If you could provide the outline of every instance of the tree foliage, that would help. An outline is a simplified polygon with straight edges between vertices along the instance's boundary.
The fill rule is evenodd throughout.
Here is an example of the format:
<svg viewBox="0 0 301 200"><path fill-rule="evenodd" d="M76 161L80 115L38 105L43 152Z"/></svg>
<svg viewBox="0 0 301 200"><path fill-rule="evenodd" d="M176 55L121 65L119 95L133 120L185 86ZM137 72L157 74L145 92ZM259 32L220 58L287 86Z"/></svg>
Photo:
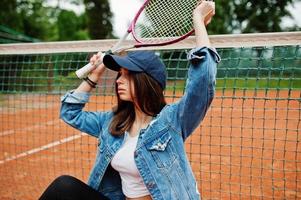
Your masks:
<svg viewBox="0 0 301 200"><path fill-rule="evenodd" d="M214 18L210 24L208 28L209 35L210 34L225 34L232 33L234 29L235 20L234 9L233 1L229 0L222 0L224 1L219 1L215 3L216 9L215 7L216 10Z"/></svg>
<svg viewBox="0 0 301 200"><path fill-rule="evenodd" d="M61 41L70 40L78 40L89 39L88 33L84 31L86 27L82 24L86 22L84 16L77 16L73 11L63 10L59 13L57 20L58 32L58 40L63 40Z"/></svg>
<svg viewBox="0 0 301 200"><path fill-rule="evenodd" d="M42 40L47 40L53 32L53 26L54 26L49 19L51 14L52 10L44 6L43 1L44 0L29 0L27 1L16 1L18 2L18 6L17 11L19 10L19 14L22 20L23 28L23 33L32 37L41 39Z"/></svg>
<svg viewBox="0 0 301 200"><path fill-rule="evenodd" d="M283 1L269 0L263 0L259 1L253 0L225 0L216 2L216 15L212 23L209 27L209 32L216 34L221 34L237 32L247 33L264 32L276 32L288 30L280 25L283 17L291 17L291 15L287 8L289 4L290 5L298 1L296 0L287 0Z"/></svg>
<svg viewBox="0 0 301 200"><path fill-rule="evenodd" d="M259 2L254 0L243 0L241 1L234 1L235 7L235 12L237 16L237 20L240 26L239 28L244 32L276 32L284 30L280 26L281 20L283 16L292 16L287 9L288 5L294 1L292 0L281 1L271 0L263 0Z"/></svg>
<svg viewBox="0 0 301 200"><path fill-rule="evenodd" d="M111 38L113 37L112 33L113 29L113 27L111 23L112 13L111 13L109 4L108 0L84 0L85 7L88 20L88 27L91 39L102 39Z"/></svg>
<svg viewBox="0 0 301 200"><path fill-rule="evenodd" d="M29 36L35 38L45 41L62 40L104 39L109 38L113 38L112 15L110 8L109 0L57 0L57 7L48 5L46 0L2 0L0 11L0 25L10 28ZM285 17L291 17L287 7L301 0L288 0L284 1L268 0L257 1L253 0L224 0L222 1L216 1L216 14L213 21L208 28L210 34L244 33L263 32L271 32L293 30L301 30L297 26L287 27L289 28L281 27L281 20ZM60 6L66 3L81 6L85 6L85 11L80 14L63 8Z"/></svg>
<svg viewBox="0 0 301 200"><path fill-rule="evenodd" d="M57 0L57 7L49 6L45 0L3 0L0 9L0 25L12 29L29 36L35 38L45 41L64 40L79 40L99 38L112 38L112 27L111 20L112 14L109 5L108 0L96 0L92 1L80 0ZM67 3L77 5L86 5L86 12L79 14L72 11L61 8L62 3Z"/></svg>
<svg viewBox="0 0 301 200"><path fill-rule="evenodd" d="M22 31L23 29L22 21L21 17L16 11L18 6L17 1L18 0L2 0L2 4L0 7L0 23L1 25L5 25L8 27L15 27L13 28L17 31Z"/></svg>

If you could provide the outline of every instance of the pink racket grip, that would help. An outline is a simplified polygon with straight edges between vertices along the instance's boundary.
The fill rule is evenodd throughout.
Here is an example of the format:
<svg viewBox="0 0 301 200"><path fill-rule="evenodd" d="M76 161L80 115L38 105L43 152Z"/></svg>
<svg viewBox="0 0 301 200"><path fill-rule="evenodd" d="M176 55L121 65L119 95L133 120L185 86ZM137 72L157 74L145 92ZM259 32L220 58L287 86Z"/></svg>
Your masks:
<svg viewBox="0 0 301 200"><path fill-rule="evenodd" d="M81 79L86 77L90 72L96 68L95 65L98 66L102 63L103 58L105 54L101 52L98 52L98 54L100 57L100 58L99 62L94 65L93 65L90 63L87 64L83 67L77 70L75 73L77 76L77 77Z"/></svg>

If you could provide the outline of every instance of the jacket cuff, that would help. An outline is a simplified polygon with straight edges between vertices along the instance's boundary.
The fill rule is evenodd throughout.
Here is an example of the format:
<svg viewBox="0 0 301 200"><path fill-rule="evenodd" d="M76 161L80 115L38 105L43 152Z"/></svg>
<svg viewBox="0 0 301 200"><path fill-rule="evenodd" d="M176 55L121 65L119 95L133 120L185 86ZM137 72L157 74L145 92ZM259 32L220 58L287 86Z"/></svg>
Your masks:
<svg viewBox="0 0 301 200"><path fill-rule="evenodd" d="M218 63L222 60L221 59L215 48L211 47L207 48L209 47L197 47L199 48L195 48L191 50L190 51L187 55L187 59L189 60L193 60L198 59L200 60L204 58L206 54L204 53L207 51L212 55L213 55L215 62Z"/></svg>
<svg viewBox="0 0 301 200"><path fill-rule="evenodd" d="M89 101L90 93L84 92L78 92L74 93L74 91L70 91L68 92L64 95L61 98L61 102L69 103L80 104L84 104L88 102Z"/></svg>

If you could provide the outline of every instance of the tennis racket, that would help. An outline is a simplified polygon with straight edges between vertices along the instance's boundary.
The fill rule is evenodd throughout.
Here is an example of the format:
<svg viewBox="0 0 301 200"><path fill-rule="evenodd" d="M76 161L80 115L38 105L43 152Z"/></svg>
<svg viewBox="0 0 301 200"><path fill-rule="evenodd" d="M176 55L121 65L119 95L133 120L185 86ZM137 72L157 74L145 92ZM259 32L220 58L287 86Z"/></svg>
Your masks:
<svg viewBox="0 0 301 200"><path fill-rule="evenodd" d="M201 0L146 0L141 7L132 21L128 29L124 35L107 53L117 53L133 48L137 48L151 46L161 46L176 43L188 37L194 32L192 16L194 9ZM78 78L83 78L96 67L89 63L75 72ZM123 43L130 34L131 34L135 42L133 46L123 46ZM102 59L105 54L106 53L98 52L101 61ZM96 66L97 66L102 63L97 63Z"/></svg>

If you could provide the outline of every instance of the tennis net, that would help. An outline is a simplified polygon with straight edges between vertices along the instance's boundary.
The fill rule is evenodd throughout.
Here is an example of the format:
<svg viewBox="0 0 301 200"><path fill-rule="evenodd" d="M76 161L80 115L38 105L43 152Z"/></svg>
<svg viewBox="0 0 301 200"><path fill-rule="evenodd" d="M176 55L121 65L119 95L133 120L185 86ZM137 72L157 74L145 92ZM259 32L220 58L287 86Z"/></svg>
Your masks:
<svg viewBox="0 0 301 200"><path fill-rule="evenodd" d="M186 142L186 151L194 172L203 199L301 199L301 147L300 142L301 118L301 32L284 33L228 35L211 36L211 40L223 59L218 66L217 77L216 96L203 122ZM103 41L59 42L27 44L14 44L0 45L0 199L37 199L50 182L56 177L63 174L70 174L86 182L95 157L97 143L95 139L68 126L59 119L60 98L66 91L76 88L81 81L76 78L74 71L86 64L91 52L109 49L116 40L105 40ZM194 47L194 38L192 37L184 41L170 46L153 48L161 57L167 66L168 80L165 95L169 103L176 101L184 94L188 64L186 57L187 51ZM85 109L93 111L109 110L115 103L113 84L116 75L108 70L100 81Z"/></svg>

